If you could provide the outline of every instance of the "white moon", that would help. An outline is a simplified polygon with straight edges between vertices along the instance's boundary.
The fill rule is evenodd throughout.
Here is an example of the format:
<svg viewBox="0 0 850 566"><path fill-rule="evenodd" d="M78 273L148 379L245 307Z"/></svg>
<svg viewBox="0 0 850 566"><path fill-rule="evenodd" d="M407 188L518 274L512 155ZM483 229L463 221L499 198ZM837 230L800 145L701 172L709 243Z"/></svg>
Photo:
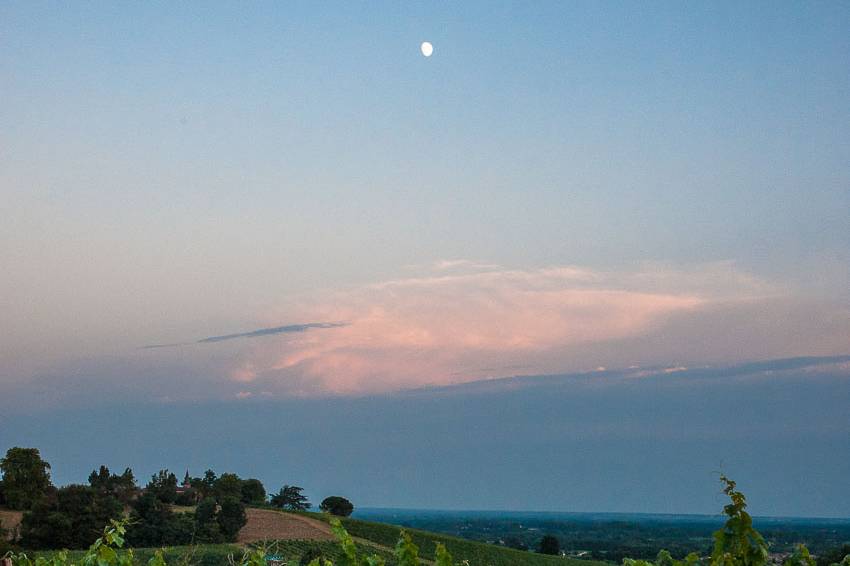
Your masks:
<svg viewBox="0 0 850 566"><path fill-rule="evenodd" d="M428 43L427 41L422 43L420 47L422 53L425 57L429 57L432 55L434 48L433 50L433 46L429 41Z"/></svg>

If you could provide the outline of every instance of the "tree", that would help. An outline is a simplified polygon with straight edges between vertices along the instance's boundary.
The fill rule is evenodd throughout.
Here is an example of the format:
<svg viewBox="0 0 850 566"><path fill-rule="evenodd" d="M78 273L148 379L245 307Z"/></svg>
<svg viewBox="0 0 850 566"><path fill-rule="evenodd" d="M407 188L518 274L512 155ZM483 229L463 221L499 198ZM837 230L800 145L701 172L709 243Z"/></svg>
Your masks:
<svg viewBox="0 0 850 566"><path fill-rule="evenodd" d="M242 481L241 488L241 501L246 504L263 504L266 500L266 491L261 481L257 479L252 478Z"/></svg>
<svg viewBox="0 0 850 566"><path fill-rule="evenodd" d="M125 504L133 500L138 492L138 489L134 475L131 469L128 466L120 476L112 476L113 490L113 495L120 501Z"/></svg>
<svg viewBox="0 0 850 566"><path fill-rule="evenodd" d="M190 544L195 528L191 513L174 513L168 504L161 501L154 492L147 491L133 502L131 514L131 520L127 535L128 542L134 546L154 546Z"/></svg>
<svg viewBox="0 0 850 566"><path fill-rule="evenodd" d="M345 517L350 516L354 509L353 503L341 496L331 496L326 498L321 502L320 507L321 511L329 513L333 515Z"/></svg>
<svg viewBox="0 0 850 566"><path fill-rule="evenodd" d="M239 476L233 473L223 473L215 482L213 492L215 496L220 502L224 498L232 497L238 500L241 499L242 493L242 481Z"/></svg>
<svg viewBox="0 0 850 566"><path fill-rule="evenodd" d="M111 495L100 493L92 487L83 485L69 485L58 490L55 501L41 500L28 512L24 514L21 524L21 539L24 546L32 548L85 548L97 538L102 526L111 520L119 518L123 511L122 505Z"/></svg>
<svg viewBox="0 0 850 566"><path fill-rule="evenodd" d="M93 470L88 479L90 486L100 493L111 495L123 503L127 504L132 501L138 490L132 470L128 467L120 476L111 473L108 467L102 465L98 470Z"/></svg>
<svg viewBox="0 0 850 566"><path fill-rule="evenodd" d="M551 535L546 535L541 538L538 549L539 554L556 555L560 555L560 544L557 538Z"/></svg>
<svg viewBox="0 0 850 566"><path fill-rule="evenodd" d="M214 494L214 487L217 480L217 476L213 470L208 469L205 472L203 477L197 477L191 478L191 485L193 489L197 491L198 496L201 500L208 497L212 497Z"/></svg>
<svg viewBox="0 0 850 566"><path fill-rule="evenodd" d="M3 491L7 506L11 509L20 510L26 510L31 508L33 504L43 497L50 485L49 464L42 459L38 449L14 447L8 450L5 457L0 460L0 469L3 475Z"/></svg>
<svg viewBox="0 0 850 566"><path fill-rule="evenodd" d="M214 498L209 497L201 500L198 504L195 511L196 541L206 543L218 543L224 541L216 518L218 511L218 506Z"/></svg>
<svg viewBox="0 0 850 566"><path fill-rule="evenodd" d="M303 488L296 486L284 485L277 494L271 495L271 504L279 508L297 511L303 511L311 508L308 498L302 494Z"/></svg>
<svg viewBox="0 0 850 566"><path fill-rule="evenodd" d="M236 497L225 497L220 502L220 507L216 519L220 530L226 541L231 542L235 541L239 531L247 522L247 518L244 505Z"/></svg>
<svg viewBox="0 0 850 566"><path fill-rule="evenodd" d="M176 498L177 478L174 474L169 472L166 468L153 475L151 480L146 487L146 491L154 494L158 499L164 503L174 503Z"/></svg>

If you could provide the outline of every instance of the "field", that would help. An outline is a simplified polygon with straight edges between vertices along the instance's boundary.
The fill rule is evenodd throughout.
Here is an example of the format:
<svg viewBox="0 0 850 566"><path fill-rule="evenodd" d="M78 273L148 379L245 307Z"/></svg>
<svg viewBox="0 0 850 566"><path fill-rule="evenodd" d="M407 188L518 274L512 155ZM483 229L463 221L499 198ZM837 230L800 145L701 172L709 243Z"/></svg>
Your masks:
<svg viewBox="0 0 850 566"><path fill-rule="evenodd" d="M283 541L299 540L330 541L336 540L330 529L326 523L315 519L295 514L285 513L275 510L268 509L248 508L246 511L248 522L240 531L236 540L240 543L251 543L270 540Z"/></svg>

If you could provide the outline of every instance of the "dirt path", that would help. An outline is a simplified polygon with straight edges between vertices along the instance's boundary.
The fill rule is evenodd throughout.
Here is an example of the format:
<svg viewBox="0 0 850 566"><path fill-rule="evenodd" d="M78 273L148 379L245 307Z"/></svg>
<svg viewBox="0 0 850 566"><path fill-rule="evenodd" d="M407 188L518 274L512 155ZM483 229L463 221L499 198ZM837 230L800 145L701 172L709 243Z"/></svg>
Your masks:
<svg viewBox="0 0 850 566"><path fill-rule="evenodd" d="M329 526L321 521L293 514L273 510L246 508L247 524L238 532L237 543L247 543L268 540L336 540Z"/></svg>

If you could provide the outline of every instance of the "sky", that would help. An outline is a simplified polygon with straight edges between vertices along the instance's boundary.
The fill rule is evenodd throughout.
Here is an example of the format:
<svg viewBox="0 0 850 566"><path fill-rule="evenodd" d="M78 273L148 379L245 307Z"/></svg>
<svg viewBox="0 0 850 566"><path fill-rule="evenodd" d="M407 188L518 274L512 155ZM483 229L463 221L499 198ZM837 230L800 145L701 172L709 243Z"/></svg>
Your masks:
<svg viewBox="0 0 850 566"><path fill-rule="evenodd" d="M850 516L846 487L836 474L850 467L847 362L833 357L850 354L850 5L840 3L5 3L0 6L0 450L28 440L74 461L64 473L55 461L55 479L80 482L100 456L119 468L124 455L81 443L78 427L126 428L122 415L135 415L134 443L144 454L155 455L165 427L172 431L175 446L204 432L208 413L222 411L250 435L255 417L291 410L298 416L351 411L352 429L331 418L332 447L384 441L387 453L349 453L356 465L334 468L338 483L307 463L292 464L316 489L344 488L377 506L712 512L712 472L725 462L758 489L777 488L759 497L764 509L786 514ZM488 403L507 403L488 464L494 471L487 498L465 488L460 469L413 457L385 425L408 433L430 447L449 426L410 409L411 398L429 408L450 395L460 430L488 422ZM498 402L471 386L516 376L556 376L558 402L593 405L595 427L613 427L608 437L570 417L544 419L522 384L499 390ZM718 374L704 414L726 414L728 398L749 407L736 421L729 449L683 415L682 437L665 441L667 418L703 394L704 379L693 370ZM274 464L257 451L213 437L184 463L173 457L168 466L241 464L276 482ZM509 454L533 448L531 428L545 428L548 443L587 462L585 467L554 456L552 475L507 463ZM771 470L770 485L758 488L759 461L802 451L829 471ZM593 496L568 490L554 500L520 489L523 500L505 494L531 478L550 493L563 486L556 473L597 481ZM637 398L633 425L642 431L641 443L616 428L628 421L619 403L632 394L633 373L649 378ZM748 379L728 376L728 367L811 356L819 362L783 370L753 369ZM610 456L636 446L655 456L632 478ZM822 408L814 424L772 411L793 397ZM324 426L277 436L271 427L258 436L266 446L302 445ZM437 497L404 471L413 466L453 487ZM480 442L471 431L450 454L468 467ZM654 385L675 374L668 404L653 402ZM19 425L34 418L76 425L41 428L42 434ZM702 453L694 469L662 463ZM606 382L599 389L562 376L590 376ZM818 497L801 496L804 482L816 482ZM661 490L672 488L676 504L659 501ZM435 51L425 58L419 44L429 41ZM133 459L151 474L158 465ZM764 437L766 449L744 450ZM374 477L386 487L364 487Z"/></svg>

